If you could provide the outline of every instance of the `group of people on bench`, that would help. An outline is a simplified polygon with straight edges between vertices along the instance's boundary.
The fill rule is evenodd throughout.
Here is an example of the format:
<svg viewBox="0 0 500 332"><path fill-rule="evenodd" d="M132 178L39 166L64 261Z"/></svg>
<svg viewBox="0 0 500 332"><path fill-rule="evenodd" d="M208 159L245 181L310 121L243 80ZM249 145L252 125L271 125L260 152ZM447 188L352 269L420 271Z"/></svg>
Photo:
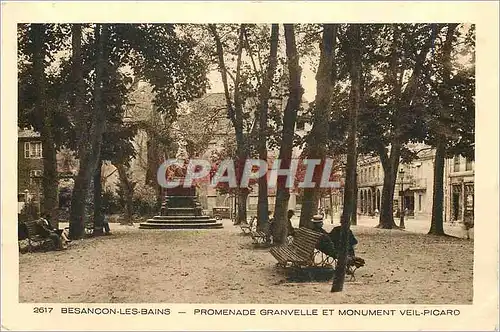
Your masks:
<svg viewBox="0 0 500 332"><path fill-rule="evenodd" d="M53 227L50 221L50 215L45 214L35 221L36 233L43 238L47 238L53 243L53 247L57 250L61 250L66 249L69 242L71 242L68 236L68 229L60 229ZM18 225L18 240L23 240L29 238L28 230L26 224L19 222Z"/></svg>
<svg viewBox="0 0 500 332"><path fill-rule="evenodd" d="M338 251L335 247L339 245L341 237L341 226L337 226L332 229L331 232L327 232L323 227L323 216L319 215L314 215L312 221L312 230L325 235L318 241L317 249L327 255L336 258L338 255ZM360 259L355 256L354 248L358 243L358 242L352 231L349 229L347 248L347 259L354 262ZM287 215L287 221L288 235L293 237L295 233L295 229L292 224L291 220L296 213L292 210L288 210Z"/></svg>
<svg viewBox="0 0 500 332"><path fill-rule="evenodd" d="M60 229L53 227L49 220L50 220L50 215L46 214L36 221L40 230L41 235L48 237L54 242L54 246L57 250L66 249L68 244L72 241L68 238L69 234L67 229Z"/></svg>

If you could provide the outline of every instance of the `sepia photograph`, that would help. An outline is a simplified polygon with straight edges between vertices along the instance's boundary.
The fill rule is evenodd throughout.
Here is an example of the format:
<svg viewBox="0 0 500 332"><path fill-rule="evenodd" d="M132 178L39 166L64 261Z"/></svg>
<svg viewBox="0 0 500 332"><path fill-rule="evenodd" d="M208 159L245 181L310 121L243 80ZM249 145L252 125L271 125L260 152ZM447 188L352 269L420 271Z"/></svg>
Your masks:
<svg viewBox="0 0 500 332"><path fill-rule="evenodd" d="M378 330L494 327L492 312L498 313L498 231L498 82L498 49L497 14L487 11L496 5L482 4L483 22L468 3L425 4L337 3L170 3L85 4L65 3L2 4L2 303L3 329L168 330L236 330L240 329L279 330L371 329ZM378 18L370 19L372 12L387 13Z"/></svg>
<svg viewBox="0 0 500 332"><path fill-rule="evenodd" d="M346 303L471 304L473 295L475 80L475 25L458 23L402 24L18 24L18 181L19 299L24 302L58 302L316 303ZM332 297L332 292L346 291L347 295Z"/></svg>

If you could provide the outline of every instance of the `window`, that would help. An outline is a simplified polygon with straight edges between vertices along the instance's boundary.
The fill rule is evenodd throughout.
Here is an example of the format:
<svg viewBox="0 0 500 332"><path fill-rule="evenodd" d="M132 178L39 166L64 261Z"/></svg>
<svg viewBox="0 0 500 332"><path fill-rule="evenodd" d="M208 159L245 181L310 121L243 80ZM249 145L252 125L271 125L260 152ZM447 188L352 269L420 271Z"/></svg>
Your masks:
<svg viewBox="0 0 500 332"><path fill-rule="evenodd" d="M42 143L40 142L25 142L24 149L25 158L35 159L42 158Z"/></svg>
<svg viewBox="0 0 500 332"><path fill-rule="evenodd" d="M459 156L455 156L454 158L454 162L453 171L455 172L459 172L460 170L460 158Z"/></svg>
<svg viewBox="0 0 500 332"><path fill-rule="evenodd" d="M21 193L19 194L18 195L18 202L25 202L26 200L26 194L22 193Z"/></svg>
<svg viewBox="0 0 500 332"><path fill-rule="evenodd" d="M423 195L419 194L418 203L418 211L421 212L422 210L422 196Z"/></svg>
<svg viewBox="0 0 500 332"><path fill-rule="evenodd" d="M30 176L30 184L33 185L38 185L41 183L42 171L40 170L30 170L29 174Z"/></svg>
<svg viewBox="0 0 500 332"><path fill-rule="evenodd" d="M377 181L380 177L380 165L377 165L377 177L376 175L377 179Z"/></svg>
<svg viewBox="0 0 500 332"><path fill-rule="evenodd" d="M472 160L470 158L466 158L466 171L471 171L472 169Z"/></svg>

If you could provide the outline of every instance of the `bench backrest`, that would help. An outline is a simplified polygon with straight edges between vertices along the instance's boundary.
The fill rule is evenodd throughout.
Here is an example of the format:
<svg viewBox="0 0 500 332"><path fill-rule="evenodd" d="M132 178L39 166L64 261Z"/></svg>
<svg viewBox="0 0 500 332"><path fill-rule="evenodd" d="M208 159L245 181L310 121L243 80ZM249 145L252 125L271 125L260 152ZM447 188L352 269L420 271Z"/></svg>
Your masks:
<svg viewBox="0 0 500 332"><path fill-rule="evenodd" d="M27 221L25 222L24 223L29 237L33 237L37 235L40 235L40 227L37 223L36 221Z"/></svg>
<svg viewBox="0 0 500 332"><path fill-rule="evenodd" d="M303 257L307 257L308 258L313 257L315 248L320 239L324 234L317 232L305 227L301 227L295 231L295 235L291 245L295 249L296 253Z"/></svg>
<svg viewBox="0 0 500 332"><path fill-rule="evenodd" d="M23 222L18 222L18 241L24 240L28 238L29 236L28 230L26 224Z"/></svg>

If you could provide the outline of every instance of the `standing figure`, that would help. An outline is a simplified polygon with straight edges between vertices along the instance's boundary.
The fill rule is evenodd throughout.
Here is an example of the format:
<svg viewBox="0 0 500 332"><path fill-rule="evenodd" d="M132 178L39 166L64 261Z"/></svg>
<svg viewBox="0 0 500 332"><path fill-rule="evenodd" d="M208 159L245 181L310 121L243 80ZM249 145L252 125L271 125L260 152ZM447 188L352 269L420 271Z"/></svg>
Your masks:
<svg viewBox="0 0 500 332"><path fill-rule="evenodd" d="M288 210L287 213L287 222L288 236L292 236L292 238L295 234L295 229L292 224L291 220L292 218L295 214L294 210Z"/></svg>

